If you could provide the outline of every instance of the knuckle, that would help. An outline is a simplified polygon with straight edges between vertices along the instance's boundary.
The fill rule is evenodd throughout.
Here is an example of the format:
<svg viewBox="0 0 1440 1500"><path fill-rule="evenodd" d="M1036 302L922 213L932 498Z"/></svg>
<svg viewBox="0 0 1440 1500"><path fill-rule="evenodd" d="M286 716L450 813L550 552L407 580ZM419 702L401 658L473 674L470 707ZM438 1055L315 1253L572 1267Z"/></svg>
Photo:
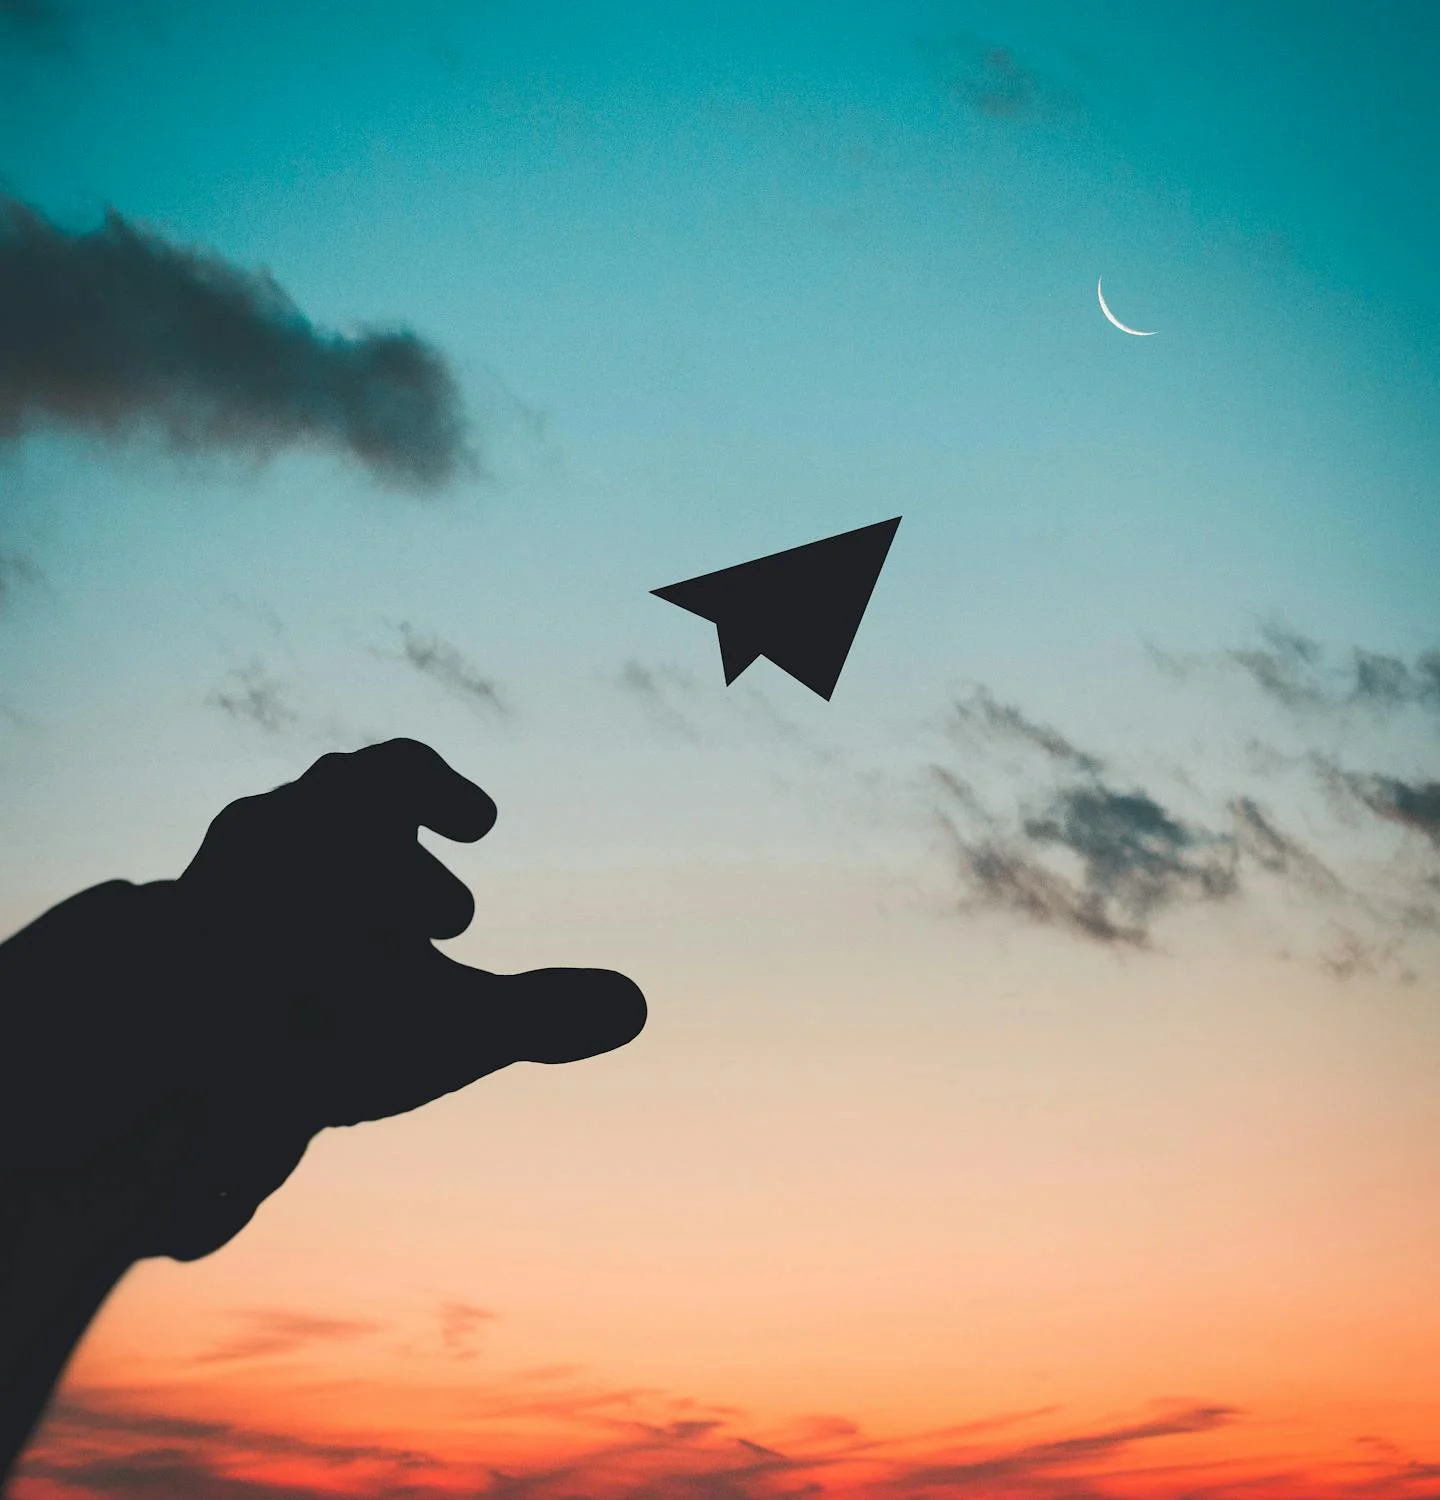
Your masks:
<svg viewBox="0 0 1440 1500"><path fill-rule="evenodd" d="M347 771L350 756L343 752L332 751L319 756L298 780L304 781L312 778L322 781L330 781Z"/></svg>

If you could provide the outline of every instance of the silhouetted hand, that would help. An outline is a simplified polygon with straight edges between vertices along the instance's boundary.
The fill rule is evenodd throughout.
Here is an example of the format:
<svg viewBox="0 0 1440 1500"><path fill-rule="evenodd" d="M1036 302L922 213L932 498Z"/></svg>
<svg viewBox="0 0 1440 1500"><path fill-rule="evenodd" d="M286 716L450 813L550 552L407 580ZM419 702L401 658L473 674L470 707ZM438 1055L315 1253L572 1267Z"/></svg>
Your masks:
<svg viewBox="0 0 1440 1500"><path fill-rule="evenodd" d="M273 1190L314 1130L406 1112L514 1061L562 1063L604 1052L630 1041L645 1024L645 1001L632 981L610 971L555 969L501 977L460 965L436 951L431 939L453 937L468 927L475 907L468 891L416 838L417 824L457 840L473 841L488 832L497 815L492 801L421 743L398 739L351 754L326 756L295 783L231 805L216 819L177 888L184 908L214 955L218 1009L203 1032L193 1077L206 1073L215 1109L212 1186L230 1197L217 1228ZM254 1132L264 1122L273 1144L257 1150Z"/></svg>
<svg viewBox="0 0 1440 1500"><path fill-rule="evenodd" d="M325 755L297 780L224 808L180 879L137 887L117 880L70 898L0 948L0 1386L26 1338L35 1276L55 1281L73 1261L90 1284L42 1341L53 1355L59 1325L72 1343L125 1264L147 1254L193 1260L224 1245L290 1173L318 1130L406 1112L515 1061L562 1063L610 1050L635 1038L645 1023L645 1000L631 980L607 970L549 969L505 977L469 968L441 955L431 940L459 935L474 914L470 892L417 842L418 826L467 842L483 837L496 820L494 803L425 745L401 738L351 753ZM46 1362L38 1348L23 1355L28 1368Z"/></svg>

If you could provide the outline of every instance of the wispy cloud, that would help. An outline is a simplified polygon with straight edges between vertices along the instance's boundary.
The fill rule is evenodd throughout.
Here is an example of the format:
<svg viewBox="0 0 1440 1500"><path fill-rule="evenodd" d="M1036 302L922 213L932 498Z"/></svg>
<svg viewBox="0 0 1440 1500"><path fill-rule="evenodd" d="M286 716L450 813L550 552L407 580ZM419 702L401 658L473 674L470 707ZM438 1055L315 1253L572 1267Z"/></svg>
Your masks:
<svg viewBox="0 0 1440 1500"><path fill-rule="evenodd" d="M1246 671L1263 692L1292 709L1321 706L1326 697L1321 650L1316 642L1276 624L1268 624L1261 629L1264 645L1231 650L1229 659Z"/></svg>
<svg viewBox="0 0 1440 1500"><path fill-rule="evenodd" d="M1156 923L1177 906L1242 900L1277 887L1304 901L1314 960L1335 979L1388 971L1413 979L1404 954L1411 937L1440 929L1440 864L1440 781L1345 770L1330 753L1302 749L1284 754L1245 740L1251 778L1290 777L1290 818L1281 818L1250 788L1225 797L1203 796L1183 768L1124 775L1117 766L981 687L954 702L941 723L948 750L926 767L921 780L927 810L959 885L959 910L997 909L1115 949L1153 949ZM1271 626L1258 649L1181 660L1150 650L1159 667L1185 682L1202 666L1237 665L1273 699L1300 715L1302 728L1316 712L1370 709L1346 730L1380 731L1395 711L1430 707L1432 672L1440 653L1423 653L1411 663L1357 649L1336 667L1317 642ZM1344 830L1369 818L1400 828L1416 841L1410 855L1343 857ZM1314 805L1317 776L1331 812ZM1296 812L1304 814L1304 833L1295 832ZM1168 775L1174 791L1158 789Z"/></svg>
<svg viewBox="0 0 1440 1500"><path fill-rule="evenodd" d="M329 1317L289 1309L245 1309L231 1315L243 1326L238 1333L194 1357L197 1364L212 1364L272 1357L291 1354L309 1345L356 1341L378 1331L382 1325L372 1320Z"/></svg>
<svg viewBox="0 0 1440 1500"><path fill-rule="evenodd" d="M1108 1460L1130 1448L1168 1438L1210 1431L1239 1417L1239 1410L1217 1404L1182 1409L1164 1417L1071 1435L1049 1441L1033 1443L964 1462L918 1465L895 1478L893 1487L914 1495L937 1491L951 1495L977 1492L990 1495L1015 1492L1024 1487L1028 1493L1035 1482L1067 1474L1078 1478L1097 1460Z"/></svg>
<svg viewBox="0 0 1440 1500"><path fill-rule="evenodd" d="M270 734L278 734L297 723L299 714L289 701L290 693L285 684L270 674L260 661L251 663L231 670L225 687L212 694L206 701L235 719L251 722Z"/></svg>
<svg viewBox="0 0 1440 1500"><path fill-rule="evenodd" d="M407 621L401 621L398 627L402 645L401 659L469 704L491 714L505 714L511 711L508 702L493 679L485 675L455 646L437 635L422 633Z"/></svg>
<svg viewBox="0 0 1440 1500"><path fill-rule="evenodd" d="M0 198L0 438L14 438L38 424L59 424L107 437L138 429L158 432L178 449L224 448L266 457L285 447L317 446L354 457L383 481L418 488L436 487L472 467L458 389L444 358L410 330L331 333L313 326L268 272L242 270L210 252L177 246L109 211L101 228L71 233L14 198Z"/></svg>
<svg viewBox="0 0 1440 1500"><path fill-rule="evenodd" d="M1269 814L1250 796L1240 796L1231 801L1230 810L1234 820L1235 838L1238 850L1263 870L1292 880L1308 890L1333 894L1341 892L1342 882L1314 853L1280 828Z"/></svg>
<svg viewBox="0 0 1440 1500"><path fill-rule="evenodd" d="M981 686L951 705L943 726L963 769L941 761L928 767L924 784L946 848L962 884L961 909L998 908L1107 946L1149 948L1153 921L1165 910L1182 902L1217 901L1234 895L1239 885L1242 844L1233 831L1215 831L1180 816L1143 787L1119 785L1101 757L1079 747L1056 728L1037 721ZM1007 808L998 813L976 789L968 772L978 758L1003 761L1012 787ZM1291 849L1252 802L1244 811L1249 846L1261 845L1272 865ZM1047 792L1036 789L1046 778L1053 783Z"/></svg>
<svg viewBox="0 0 1440 1500"><path fill-rule="evenodd" d="M1151 660L1178 679L1219 667L1239 668L1268 699L1299 715L1315 715L1362 709L1382 717L1410 707L1440 713L1440 650L1425 651L1410 660L1356 646L1338 653L1282 623L1271 621L1260 626L1256 643L1210 655L1181 655L1150 646Z"/></svg>
<svg viewBox="0 0 1440 1500"><path fill-rule="evenodd" d="M356 723L352 716L353 700L343 677L337 677L329 663L316 659L268 603L227 594L219 601L222 608L215 616L212 640L228 663L218 687L204 698L205 705L226 715L233 723L324 751L346 751L393 736L394 732ZM366 702L372 710L374 700L366 697Z"/></svg>
<svg viewBox="0 0 1440 1500"><path fill-rule="evenodd" d="M745 682L726 688L719 685L718 671L710 692L694 673L672 663L645 663L631 658L609 681L641 709L656 727L696 743L718 744L746 742L776 746L801 757L810 770L823 766L834 767L842 758L840 751L781 711L763 689ZM788 784L784 772L776 767L777 784Z"/></svg>
<svg viewBox="0 0 1440 1500"><path fill-rule="evenodd" d="M1009 741L1041 752L1056 764L1090 774L1098 774L1103 768L1103 762L1097 757L1078 749L1056 729L1029 719L1016 706L998 702L984 685L976 688L969 696L954 703L947 727L955 737L981 740L993 743Z"/></svg>
<svg viewBox="0 0 1440 1500"><path fill-rule="evenodd" d="M694 741L701 739L698 728L681 706L685 699L693 697L696 687L693 675L681 668L667 664L648 666L632 658L624 664L616 679L617 685L626 695L639 704L654 723Z"/></svg>
<svg viewBox="0 0 1440 1500"><path fill-rule="evenodd" d="M1322 952L1319 959L1321 967L1335 979L1348 980L1360 975L1370 975L1380 973L1397 959L1402 946L1400 937L1393 935L1383 939L1368 938L1351 929L1342 927L1333 940Z"/></svg>
<svg viewBox="0 0 1440 1500"><path fill-rule="evenodd" d="M458 1359L473 1359L478 1354L477 1337L479 1329L484 1325L497 1320L498 1314L489 1309L460 1300L450 1299L442 1302L439 1309L440 1338L445 1348Z"/></svg>

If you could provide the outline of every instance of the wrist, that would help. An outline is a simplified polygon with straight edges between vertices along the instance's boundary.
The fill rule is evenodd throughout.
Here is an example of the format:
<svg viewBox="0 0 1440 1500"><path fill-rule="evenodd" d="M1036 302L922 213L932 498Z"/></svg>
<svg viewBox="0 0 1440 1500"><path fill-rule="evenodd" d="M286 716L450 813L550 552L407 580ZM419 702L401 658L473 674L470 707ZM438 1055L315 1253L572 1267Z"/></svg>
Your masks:
<svg viewBox="0 0 1440 1500"><path fill-rule="evenodd" d="M169 1181L187 1149L183 1110L170 1110L170 1118L147 1118L130 1125L79 1166L15 1168L0 1171L0 1404L0 1488L8 1468L26 1442L92 1318L135 1260L145 1254L152 1216L170 1195Z"/></svg>

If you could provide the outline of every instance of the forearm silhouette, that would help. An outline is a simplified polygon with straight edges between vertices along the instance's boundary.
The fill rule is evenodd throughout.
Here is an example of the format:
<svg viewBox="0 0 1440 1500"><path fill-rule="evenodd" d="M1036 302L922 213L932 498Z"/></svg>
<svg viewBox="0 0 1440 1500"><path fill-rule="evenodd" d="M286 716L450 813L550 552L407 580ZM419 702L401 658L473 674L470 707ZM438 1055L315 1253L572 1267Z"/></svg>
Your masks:
<svg viewBox="0 0 1440 1500"><path fill-rule="evenodd" d="M646 1001L631 980L609 970L553 969L498 976L453 962L432 945L467 928L475 907L467 888L417 842L419 825L463 842L481 838L496 820L494 803L423 744L400 738L347 754L325 755L296 781L228 805L211 824L198 853L179 879L140 886L114 880L68 899L0 946L0 1488L39 1418L76 1342L116 1281L140 1257L201 1258L227 1243L292 1172L318 1130L404 1113L518 1060L560 1064L628 1043L645 1025Z"/></svg>

